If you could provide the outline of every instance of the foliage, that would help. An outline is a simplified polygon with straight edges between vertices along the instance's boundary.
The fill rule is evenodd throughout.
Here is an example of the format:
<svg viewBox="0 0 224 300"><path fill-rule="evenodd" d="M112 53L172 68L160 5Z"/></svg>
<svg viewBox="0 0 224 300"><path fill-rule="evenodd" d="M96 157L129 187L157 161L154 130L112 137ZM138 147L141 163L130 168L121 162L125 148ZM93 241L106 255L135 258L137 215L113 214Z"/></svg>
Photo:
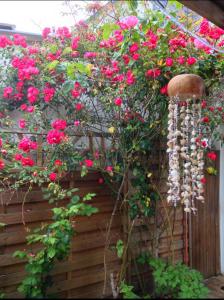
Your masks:
<svg viewBox="0 0 224 300"><path fill-rule="evenodd" d="M74 234L73 223L72 219L77 216L84 215L89 216L92 214L97 212L97 209L88 204L84 201L92 200L93 194L88 194L82 198L82 202L78 195L73 195L78 189L69 189L63 192L60 186L51 182L48 188L47 197L50 203L54 202L56 197L58 201L69 197L70 201L67 207L56 207L52 209L54 223L44 225L34 231L34 233L28 235L27 238L28 245L41 244L42 246L41 250L34 253L22 251L15 251L14 256L28 261L25 268L28 274L19 287L19 291L24 294L28 298L47 298L47 288L52 285L52 279L50 274L56 262L66 259L68 257L71 245L71 241Z"/></svg>
<svg viewBox="0 0 224 300"><path fill-rule="evenodd" d="M1 119L0 156L0 176L2 189L17 190L28 184L30 192L35 184L41 187L49 185L44 197L56 206L53 210L54 219L52 224L44 226L28 238L29 243L41 243L43 248L36 254L17 252L17 256L26 257L28 261L27 270L29 274L19 289L25 294L34 297L46 296L46 290L50 283L48 275L57 260L67 257L73 232L72 224L70 218L77 215L90 215L96 211L84 202L92 198L91 194L82 199L73 194L77 190L62 189L60 182L67 174L76 170L80 171L82 177L92 170L101 171L102 177L98 178L100 185L105 181L112 189L117 199L115 210L119 207L117 202L128 202L131 219L154 216L157 201L161 200L152 168L152 154L157 141L165 139L167 131L167 84L174 75L185 73L194 73L199 75L205 80L207 95L202 103L202 136L197 137L203 142L210 174L215 174L214 163L215 157L211 150L211 139L224 140L217 129L223 122L224 101L222 95L216 97L214 91L221 86L224 70L223 55L201 44L174 24L159 11L149 9L146 1L140 1L145 9L139 9L139 1L129 1L128 5L133 15L125 14L116 0L112 8L113 14L106 17L95 26L79 21L73 28L61 27L54 31L49 28L43 30L43 41L39 44L27 45L25 38L19 34L9 38L0 36L0 76L0 115ZM203 19L198 23L197 34L222 50L224 43L222 30ZM99 2L87 8L99 17L102 10ZM57 206L58 200L70 198L71 202L67 208ZM124 192L125 182L128 178L133 193ZM181 20L191 29L192 23L183 13ZM85 141L94 137L93 149L87 146ZM117 243L118 256L122 256L123 244ZM130 288L126 286L125 293L132 293ZM98 138L104 138L105 148ZM175 11L171 14L175 16L179 13ZM49 235L57 234L52 239Z"/></svg>
<svg viewBox="0 0 224 300"><path fill-rule="evenodd" d="M203 299L207 297L208 293L208 289L203 283L203 279L202 275L197 270L191 269L187 266L179 262L175 264L172 264L163 260L159 258L151 258L147 255L143 257L140 257L139 262L143 263L147 263L152 269L155 286L155 297L163 298L180 299Z"/></svg>

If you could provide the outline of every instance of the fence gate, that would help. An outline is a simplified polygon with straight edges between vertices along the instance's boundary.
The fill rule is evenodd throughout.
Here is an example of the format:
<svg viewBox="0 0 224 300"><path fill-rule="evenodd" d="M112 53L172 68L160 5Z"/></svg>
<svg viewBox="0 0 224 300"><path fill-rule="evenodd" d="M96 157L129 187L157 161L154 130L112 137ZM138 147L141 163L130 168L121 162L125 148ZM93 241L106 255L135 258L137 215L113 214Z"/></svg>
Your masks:
<svg viewBox="0 0 224 300"><path fill-rule="evenodd" d="M220 158L219 151L216 151L217 157L215 164L218 171L217 176L206 174L205 203L195 203L198 210L197 214L190 217L189 228L190 233L189 237L190 255L190 265L194 268L201 272L204 276L206 278L216 275L220 273L220 248L219 215L219 162Z"/></svg>

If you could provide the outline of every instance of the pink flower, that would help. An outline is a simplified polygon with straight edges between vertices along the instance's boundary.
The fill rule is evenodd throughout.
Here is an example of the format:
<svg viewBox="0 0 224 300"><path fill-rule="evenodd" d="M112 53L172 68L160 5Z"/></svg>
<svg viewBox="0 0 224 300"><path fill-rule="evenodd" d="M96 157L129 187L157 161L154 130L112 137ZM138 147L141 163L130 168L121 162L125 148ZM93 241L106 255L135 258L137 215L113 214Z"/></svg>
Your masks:
<svg viewBox="0 0 224 300"><path fill-rule="evenodd" d="M130 60L130 59L127 54L126 54L122 56L123 59L125 64L128 64Z"/></svg>
<svg viewBox="0 0 224 300"><path fill-rule="evenodd" d="M93 161L89 159L85 159L85 163L86 167L92 167L93 165Z"/></svg>
<svg viewBox="0 0 224 300"><path fill-rule="evenodd" d="M75 109L78 111L80 111L84 108L84 104L82 103L78 103L75 105Z"/></svg>
<svg viewBox="0 0 224 300"><path fill-rule="evenodd" d="M133 61L134 60L138 60L140 56L140 54L138 53L134 53L132 56Z"/></svg>
<svg viewBox="0 0 224 300"><path fill-rule="evenodd" d="M50 144L59 144L64 140L65 136L65 134L64 133L59 131L55 129L51 130L50 130L47 135L47 142Z"/></svg>
<svg viewBox="0 0 224 300"><path fill-rule="evenodd" d="M201 21L199 33L205 35L203 34L207 34L210 30L210 28L209 23L207 19L203 18L202 23Z"/></svg>
<svg viewBox="0 0 224 300"><path fill-rule="evenodd" d="M130 85L134 84L136 79L135 79L134 75L131 70L128 70L126 74L126 82L129 86Z"/></svg>
<svg viewBox="0 0 224 300"><path fill-rule="evenodd" d="M53 172L49 174L49 179L52 181L56 181L57 177L57 174Z"/></svg>
<svg viewBox="0 0 224 300"><path fill-rule="evenodd" d="M113 167L111 166L107 166L106 169L106 171L111 172L113 172Z"/></svg>
<svg viewBox="0 0 224 300"><path fill-rule="evenodd" d="M50 102L52 99L55 93L55 89L53 88L46 87L43 91L44 95L44 101L46 102Z"/></svg>
<svg viewBox="0 0 224 300"><path fill-rule="evenodd" d="M8 46L11 46L12 45L12 41L5 36L3 35L1 35L0 38L0 48L4 48Z"/></svg>
<svg viewBox="0 0 224 300"><path fill-rule="evenodd" d="M121 25L119 24L123 30L122 25L126 26L125 27L125 29L130 29L134 27L138 24L139 21L137 17L135 16L127 16L129 17L124 17L126 18L122 19Z"/></svg>
<svg viewBox="0 0 224 300"><path fill-rule="evenodd" d="M76 38L73 38L71 46L72 48L72 50L76 50L78 48L78 44L80 39L79 37L74 37Z"/></svg>
<svg viewBox="0 0 224 300"><path fill-rule="evenodd" d="M145 72L147 73L145 74L147 77L158 78L156 77L160 76L161 72L161 70L157 68L153 68L155 69L151 69Z"/></svg>
<svg viewBox="0 0 224 300"><path fill-rule="evenodd" d="M19 122L19 127L22 129L26 127L26 120L24 119L20 119Z"/></svg>
<svg viewBox="0 0 224 300"><path fill-rule="evenodd" d="M30 167L34 166L34 162L31 158L27 157L22 157L21 160L22 166L30 166Z"/></svg>
<svg viewBox="0 0 224 300"><path fill-rule="evenodd" d="M5 87L3 91L3 97L6 98L10 98L10 96L11 96L13 92L13 88L11 87Z"/></svg>
<svg viewBox="0 0 224 300"><path fill-rule="evenodd" d="M80 121L79 120L75 120L74 123L74 124L77 128L80 124Z"/></svg>
<svg viewBox="0 0 224 300"><path fill-rule="evenodd" d="M0 169L2 170L5 166L5 164L1 158L0 160Z"/></svg>
<svg viewBox="0 0 224 300"><path fill-rule="evenodd" d="M21 140L20 141L18 145L18 149L28 153L29 152L31 151L29 150L36 150L37 148L37 143L30 140L29 138L25 137Z"/></svg>
<svg viewBox="0 0 224 300"><path fill-rule="evenodd" d="M48 26L47 28L44 28L42 32L42 36L45 40L51 32L51 30Z"/></svg>
<svg viewBox="0 0 224 300"><path fill-rule="evenodd" d="M14 34L13 39L14 37L14 45L17 45L25 48L27 47L26 38L26 37L19 34Z"/></svg>
<svg viewBox="0 0 224 300"><path fill-rule="evenodd" d="M177 58L178 63L181 65L185 63L185 59L184 56L181 56Z"/></svg>
<svg viewBox="0 0 224 300"><path fill-rule="evenodd" d="M207 104L205 100L204 99L201 103L201 107L204 108L206 108Z"/></svg>
<svg viewBox="0 0 224 300"><path fill-rule="evenodd" d="M64 130L66 128L67 124L66 120L58 119L54 121L53 121L51 125L52 127L53 128L59 130Z"/></svg>
<svg viewBox="0 0 224 300"><path fill-rule="evenodd" d="M36 102L37 100L37 98L39 94L39 90L36 88L32 86L28 88L27 93L28 91L27 95L28 101L32 104Z"/></svg>
<svg viewBox="0 0 224 300"><path fill-rule="evenodd" d="M170 66L169 67L173 65L173 59L171 58L166 58L166 66Z"/></svg>
<svg viewBox="0 0 224 300"><path fill-rule="evenodd" d="M99 184L103 184L104 181L103 178L99 178L98 181Z"/></svg>
<svg viewBox="0 0 224 300"><path fill-rule="evenodd" d="M208 158L214 161L216 160L217 156L215 152L209 152L207 155Z"/></svg>
<svg viewBox="0 0 224 300"><path fill-rule="evenodd" d="M30 113L34 112L35 108L34 106L28 106L26 110L26 111Z"/></svg>
<svg viewBox="0 0 224 300"><path fill-rule="evenodd" d="M22 111L26 111L27 109L27 104L22 104L20 107L20 108Z"/></svg>
<svg viewBox="0 0 224 300"><path fill-rule="evenodd" d="M20 161L22 159L22 155L17 153L18 154L15 154L14 158L16 161Z"/></svg>
<svg viewBox="0 0 224 300"><path fill-rule="evenodd" d="M117 106L121 106L122 104L122 99L119 97L114 100L114 104Z"/></svg>
<svg viewBox="0 0 224 300"><path fill-rule="evenodd" d="M84 54L84 58L95 58L97 55L97 53L95 52L87 52Z"/></svg>
<svg viewBox="0 0 224 300"><path fill-rule="evenodd" d="M0 146L1 148L3 144L2 139L1 137L0 139Z"/></svg>
<svg viewBox="0 0 224 300"><path fill-rule="evenodd" d="M139 49L139 47L137 43L133 43L135 44L132 44L129 48L130 53L134 53L135 52Z"/></svg>
<svg viewBox="0 0 224 300"><path fill-rule="evenodd" d="M196 63L197 59L196 61L196 58L192 57L189 57L187 60L188 65L192 65Z"/></svg>

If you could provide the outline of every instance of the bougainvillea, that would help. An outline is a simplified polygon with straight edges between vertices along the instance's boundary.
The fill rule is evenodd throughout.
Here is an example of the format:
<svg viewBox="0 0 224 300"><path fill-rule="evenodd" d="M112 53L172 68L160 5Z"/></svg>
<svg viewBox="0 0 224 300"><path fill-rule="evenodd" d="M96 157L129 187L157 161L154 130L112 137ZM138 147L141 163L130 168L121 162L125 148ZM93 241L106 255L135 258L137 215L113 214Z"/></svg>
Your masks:
<svg viewBox="0 0 224 300"><path fill-rule="evenodd" d="M211 150L211 137L222 138L215 128L223 122L223 94L219 97L211 92L214 87L218 87L224 72L222 54L212 51L184 32L158 11L146 11L143 19L132 15L91 29L91 25L81 21L71 29L65 27L59 28L54 32L48 27L42 31L43 42L31 46L27 44L24 37L16 36L9 38L0 35L1 60L5 63L1 65L0 104L1 126L1 146L5 151L0 152L0 176L13 177L16 182L20 182L22 176L36 182L59 182L60 178L76 168L82 171L82 177L90 170L101 170L102 175L98 180L99 184L105 182L120 187L116 190L117 199L121 200L124 181L128 174L132 174L132 183L135 190L135 194L126 196L129 204L131 219L141 215L148 216L154 214L154 204L160 197L155 187L154 176L151 170L149 158L156 140L167 137L167 84L173 76L183 73L194 73L200 75L205 81L208 92L202 102L202 111L201 122L203 126L202 135L196 137L207 151L208 167L212 168L216 157ZM78 151L73 144L73 137L79 136L106 136L106 146L95 145L97 156L92 151ZM223 31L203 19L197 32L211 43L224 47ZM40 143L45 163L45 169L36 162ZM9 116L17 111L20 120L14 120ZM10 172L16 168L18 173Z"/></svg>

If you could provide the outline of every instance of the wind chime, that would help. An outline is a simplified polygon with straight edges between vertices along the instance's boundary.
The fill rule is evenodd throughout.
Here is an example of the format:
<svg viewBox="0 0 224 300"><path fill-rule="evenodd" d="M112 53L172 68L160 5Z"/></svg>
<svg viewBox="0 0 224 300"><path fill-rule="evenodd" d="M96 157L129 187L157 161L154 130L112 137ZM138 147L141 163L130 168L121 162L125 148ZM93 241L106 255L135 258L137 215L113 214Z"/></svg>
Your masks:
<svg viewBox="0 0 224 300"><path fill-rule="evenodd" d="M201 134L201 127L200 123L201 119L201 104L200 100L204 93L204 84L202 78L196 75L190 74L182 74L171 79L168 85L168 94L170 99L169 104L168 127L168 135L167 150L169 157L169 163L168 186L169 187L167 200L176 206L179 203L183 203L185 212L196 212L195 204L195 200L199 200L204 201L203 191L203 185L201 181L204 176L203 173L204 166L203 153L203 149L199 141L199 138Z"/></svg>

